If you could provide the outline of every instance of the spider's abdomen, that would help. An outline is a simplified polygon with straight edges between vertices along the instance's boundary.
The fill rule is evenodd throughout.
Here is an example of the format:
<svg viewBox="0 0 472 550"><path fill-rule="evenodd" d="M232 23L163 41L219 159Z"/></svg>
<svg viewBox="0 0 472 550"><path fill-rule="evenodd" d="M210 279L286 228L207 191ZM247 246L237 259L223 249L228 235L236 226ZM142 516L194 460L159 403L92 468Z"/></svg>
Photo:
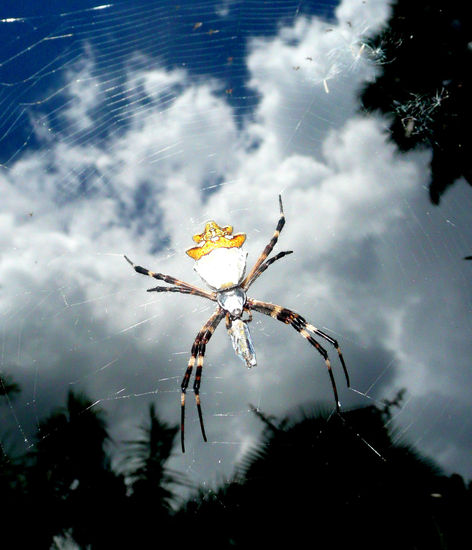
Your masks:
<svg viewBox="0 0 472 550"><path fill-rule="evenodd" d="M216 248L209 253L202 256L195 263L194 268L207 285L216 290L220 290L234 287L240 284L244 277L246 265L247 252L240 248L235 247L231 248L225 248Z"/></svg>

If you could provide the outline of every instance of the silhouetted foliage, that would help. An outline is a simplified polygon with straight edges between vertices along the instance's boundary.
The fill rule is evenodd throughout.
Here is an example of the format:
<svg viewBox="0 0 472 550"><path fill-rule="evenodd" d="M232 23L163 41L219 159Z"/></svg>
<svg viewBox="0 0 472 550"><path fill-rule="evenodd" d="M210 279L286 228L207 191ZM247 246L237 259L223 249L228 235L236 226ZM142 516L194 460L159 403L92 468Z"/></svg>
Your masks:
<svg viewBox="0 0 472 550"><path fill-rule="evenodd" d="M0 377L0 397L8 395L11 396L16 393L20 393L21 389L19 385L16 382L12 381L11 377L3 373Z"/></svg>
<svg viewBox="0 0 472 550"><path fill-rule="evenodd" d="M116 536L115 524L117 518L110 518L111 514L119 512L118 504L125 505L125 489L123 481L112 472L105 446L109 439L103 412L99 409L85 396L69 392L66 407L56 410L45 420L40 422L36 443L30 457L30 464L28 474L28 488L36 522L34 537L36 548L48 548L54 535L68 532L81 547L91 545L95 548L107 548Z"/></svg>
<svg viewBox="0 0 472 550"><path fill-rule="evenodd" d="M440 476L435 466L405 446L394 445L384 423L385 412L372 406L347 412L342 416L319 413L296 420L274 421L258 413L266 427L262 442L245 456L235 480L212 492L197 495L180 513L190 533L205 533L205 548L255 548L303 544L323 548L340 548L425 549L460 548L451 544L444 546L446 538L452 543L451 533L466 534L466 525L452 511L459 507L444 489L451 481ZM436 504L439 499L448 507L447 519Z"/></svg>
<svg viewBox="0 0 472 550"><path fill-rule="evenodd" d="M125 454L124 461L134 498L142 498L147 499L150 492L156 499L156 492L160 493L159 501L166 509L170 509L170 502L173 496L169 486L178 480L178 473L173 473L166 469L166 463L171 453L175 437L178 431L178 427L170 427L165 423L160 421L156 414L154 404L151 404L149 410L149 425L140 426L144 437L140 440L126 441L127 450Z"/></svg>
<svg viewBox="0 0 472 550"><path fill-rule="evenodd" d="M370 407L349 411L340 416L320 412L310 415L303 414L279 420L255 411L265 426L261 442L245 455L231 481L211 491L201 489L177 512L172 511L173 489L185 482L185 477L167 468L178 429L159 420L153 405L149 407L149 418L141 428L141 437L126 443L119 475L111 466L107 451L109 438L103 412L84 396L69 392L66 407L57 410L40 423L34 450L23 457L12 458L2 446L0 458L0 490L6 509L2 514L0 537L2 548L50 549L60 534L83 549L182 547L198 543L209 549L242 548L246 549L298 544L338 549L360 545L364 548L447 549L463 548L471 506L471 487L466 487L460 476L443 477L435 466L408 447L393 443L385 422L390 423L393 409L401 405L402 391L379 408Z"/></svg>
<svg viewBox="0 0 472 550"><path fill-rule="evenodd" d="M469 130L472 120L472 108L470 98L472 94L472 51L470 47L472 24L467 3L460 0L398 0L393 7L393 12L387 27L372 43L373 48L380 48L387 62L382 66L383 72L363 93L363 105L369 109L378 109L394 117L391 127L393 139L404 152L420 145L432 150L430 193L431 201L437 205L444 190L462 176L472 185L472 144Z"/></svg>
<svg viewBox="0 0 472 550"><path fill-rule="evenodd" d="M126 473L130 492L127 506L128 512L126 520L133 528L129 547L145 548L152 540L161 545L167 540L167 532L170 540L172 535L166 531L156 532L156 526L165 527L171 510L170 504L174 497L170 486L183 482L183 477L176 472L170 471L166 466L178 431L178 427L171 427L159 420L156 414L154 404L150 404L148 424L141 426L142 439L126 442L126 450L122 464Z"/></svg>
<svg viewBox="0 0 472 550"><path fill-rule="evenodd" d="M13 544L18 542L18 527L20 523L18 514L22 515L24 521L24 514L28 514L29 509L27 505L26 490L26 482L21 460L13 458L9 453L8 455L3 444L0 448L0 495L3 504L0 525L0 546L3 548L16 548Z"/></svg>

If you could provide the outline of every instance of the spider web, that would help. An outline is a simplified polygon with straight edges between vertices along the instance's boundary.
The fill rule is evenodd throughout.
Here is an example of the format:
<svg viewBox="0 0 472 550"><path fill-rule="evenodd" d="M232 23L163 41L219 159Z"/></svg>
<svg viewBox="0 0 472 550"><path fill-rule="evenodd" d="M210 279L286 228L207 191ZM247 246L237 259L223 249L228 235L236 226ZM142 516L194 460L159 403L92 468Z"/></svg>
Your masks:
<svg viewBox="0 0 472 550"><path fill-rule="evenodd" d="M180 384L194 337L215 306L195 296L145 294L153 282L135 275L123 259L123 253L139 264L202 286L184 251L209 218L246 233L250 264L272 236L278 216L277 194L282 193L287 222L276 250L295 250L294 254L270 267L251 289L250 296L292 308L339 341L352 377L352 390L345 389L335 350L328 347L344 408L378 403L406 387L407 395L393 420L399 434L448 470L470 477L470 402L466 389L470 384L470 265L461 259L471 252L470 189L458 184L436 209L427 201L428 152L400 155L388 138L388 120L360 110L359 93L388 60L368 40L387 19L388 7L384 1L258 2L181 2L121 1L101 5L85 0L1 8L2 48L0 58L0 179L2 188L0 269L2 290L1 376L11 376L23 391L5 398L0 413L10 441L24 450L31 448L40 420L63 403L69 389L85 391L96 405L106 410L114 440L130 439L150 402L156 402L159 414L172 425L178 422ZM251 328L259 366L247 372L234 354L223 326L219 327L207 348L201 396L210 443L202 443L191 391L187 400L187 454L173 456L172 465L197 483L210 484L231 474L236 463L257 438L262 427L249 406L280 416L301 405L321 403L334 408L329 380L322 359L290 328L255 313ZM420 119L430 115L434 100L417 96L408 107Z"/></svg>

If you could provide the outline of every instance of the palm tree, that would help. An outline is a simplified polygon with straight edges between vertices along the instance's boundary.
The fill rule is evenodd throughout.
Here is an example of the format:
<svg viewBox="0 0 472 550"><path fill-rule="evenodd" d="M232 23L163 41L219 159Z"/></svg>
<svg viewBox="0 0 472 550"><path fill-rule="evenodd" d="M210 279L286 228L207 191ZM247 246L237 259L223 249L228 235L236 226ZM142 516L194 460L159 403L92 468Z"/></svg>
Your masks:
<svg viewBox="0 0 472 550"><path fill-rule="evenodd" d="M129 488L128 510L127 521L132 527L130 547L144 548L162 544L166 539L165 535L168 531L172 503L174 496L171 490L171 486L183 482L183 478L177 473L167 469L166 463L171 454L178 428L169 426L164 422L160 421L156 413L154 403L149 406L149 417L147 422L140 427L141 438L125 442L126 448L123 461L123 469Z"/></svg>
<svg viewBox="0 0 472 550"><path fill-rule="evenodd" d="M19 526L18 515L19 509L26 513L27 507L27 502L25 490L26 484L24 473L24 466L21 457L16 457L12 450L13 446L6 444L8 434L2 433L0 436L0 494L5 507L2 513L2 524L1 541L5 548L11 547L18 542L20 530ZM3 373L0 377L0 397L4 397L4 402L9 403L13 396L21 392L20 386L7 375Z"/></svg>
<svg viewBox="0 0 472 550"><path fill-rule="evenodd" d="M57 409L45 420L40 423L34 450L30 455L29 482L30 495L35 511L35 542L33 546L37 548L49 548L55 535L68 532L79 545L84 546L90 545L94 548L106 548L113 542L114 524L124 507L125 499L125 486L122 478L113 473L105 447L109 440L103 411L99 410L86 396L69 391L66 407Z"/></svg>

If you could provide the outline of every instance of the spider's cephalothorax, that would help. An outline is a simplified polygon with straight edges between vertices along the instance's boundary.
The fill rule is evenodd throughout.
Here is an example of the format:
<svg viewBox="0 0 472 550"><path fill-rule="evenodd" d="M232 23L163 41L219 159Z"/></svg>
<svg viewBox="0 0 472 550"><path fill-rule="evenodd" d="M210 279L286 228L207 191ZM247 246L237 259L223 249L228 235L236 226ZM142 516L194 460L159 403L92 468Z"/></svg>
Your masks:
<svg viewBox="0 0 472 550"><path fill-rule="evenodd" d="M199 392L206 346L219 323L224 318L236 353L245 363L248 368L256 365L256 358L247 323L251 321L253 310L290 325L307 340L323 357L329 374L335 399L336 411L340 410L337 389L327 352L314 337L314 335L324 339L336 348L349 387L349 377L343 357L337 341L327 334L306 321L302 316L290 310L274 304L249 298L245 295L248 289L254 282L272 263L290 253L291 251L280 252L268 260L285 222L281 198L279 195L280 216L275 232L248 275L245 276L247 254L242 247L247 236L243 233L232 235L233 230L232 226L219 227L213 220L207 223L203 233L194 236L193 240L199 245L187 250L187 254L195 260L194 268L211 290L207 291L168 275L152 272L145 268L136 265L125 256L136 272L167 282L170 286L158 286L147 290L158 292L175 292L199 296L217 303L217 308L199 332L193 344L189 361L181 386L181 449L185 452L184 441L185 397L193 368L196 362L195 380L193 386L202 434L205 441L206 437L203 420ZM242 318L245 312L248 318Z"/></svg>
<svg viewBox="0 0 472 550"><path fill-rule="evenodd" d="M238 286L225 290L221 290L217 292L217 301L221 308L227 312L232 320L241 318L246 302L246 294L242 288Z"/></svg>

